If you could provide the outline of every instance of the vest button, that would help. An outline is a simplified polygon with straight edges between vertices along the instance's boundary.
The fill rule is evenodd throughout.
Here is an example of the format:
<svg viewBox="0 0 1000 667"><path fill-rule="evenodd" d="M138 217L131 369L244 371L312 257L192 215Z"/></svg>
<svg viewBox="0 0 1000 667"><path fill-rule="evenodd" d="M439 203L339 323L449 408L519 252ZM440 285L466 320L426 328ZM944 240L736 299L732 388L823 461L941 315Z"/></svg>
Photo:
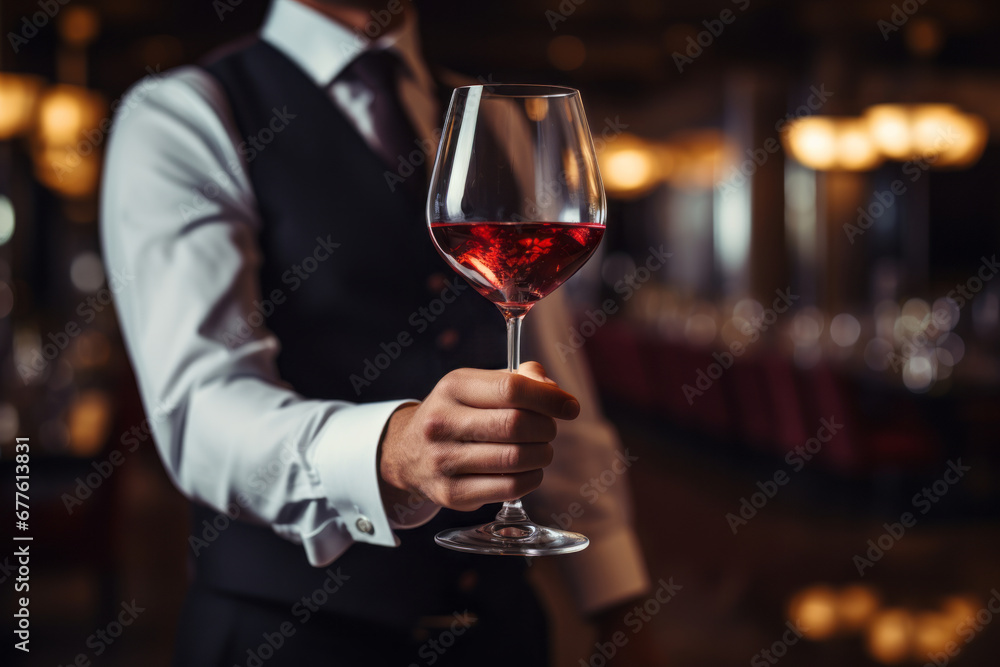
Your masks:
<svg viewBox="0 0 1000 667"><path fill-rule="evenodd" d="M356 524L356 528L361 532L370 535L374 534L374 526L372 522L366 516L362 516L357 519Z"/></svg>

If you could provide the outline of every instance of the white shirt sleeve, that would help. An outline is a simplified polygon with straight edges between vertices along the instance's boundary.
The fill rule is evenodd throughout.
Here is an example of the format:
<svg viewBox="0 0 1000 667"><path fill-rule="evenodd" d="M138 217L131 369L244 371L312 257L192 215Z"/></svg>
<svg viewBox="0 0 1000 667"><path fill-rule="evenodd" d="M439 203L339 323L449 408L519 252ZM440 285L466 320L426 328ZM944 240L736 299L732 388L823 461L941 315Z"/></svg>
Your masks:
<svg viewBox="0 0 1000 667"><path fill-rule="evenodd" d="M554 443L554 461L545 470L542 486L526 498L526 504L533 521L582 533L592 540L587 549L558 559L581 609L589 613L643 594L649 589L648 573L632 523L631 501L627 482L629 471L638 459L622 448L615 430L602 416L583 351L567 345L572 323L562 292L557 290L535 306L523 321L523 358L539 361L553 380L580 400L581 414L576 420L558 423L558 435Z"/></svg>
<svg viewBox="0 0 1000 667"><path fill-rule="evenodd" d="M268 295L261 295L257 275L261 257L256 238L260 222L224 96L215 81L202 70L186 68L137 83L119 107L108 151L102 196L101 231L108 271L124 278L115 298L121 326L159 453L176 485L191 498L223 511L238 505L241 514L271 526L280 536L302 543L311 564L322 567L340 556L354 540L387 546L398 544L380 497L376 465L378 445L389 416L406 401L363 404L305 399L281 382L275 362L280 343L255 313ZM429 520L439 509L428 502L406 525L416 526ZM233 342L233 331L244 331L245 337Z"/></svg>

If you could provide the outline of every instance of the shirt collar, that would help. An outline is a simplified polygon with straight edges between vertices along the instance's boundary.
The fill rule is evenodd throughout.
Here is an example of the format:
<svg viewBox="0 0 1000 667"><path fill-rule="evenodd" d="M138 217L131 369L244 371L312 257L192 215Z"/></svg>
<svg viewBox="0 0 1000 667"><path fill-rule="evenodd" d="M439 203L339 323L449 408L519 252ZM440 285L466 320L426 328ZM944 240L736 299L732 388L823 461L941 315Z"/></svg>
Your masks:
<svg viewBox="0 0 1000 667"><path fill-rule="evenodd" d="M292 60L319 86L328 86L362 51L383 49L396 51L406 66L411 77L424 89L433 90L433 81L421 57L415 13L410 13L401 28L378 37L374 41L362 32L353 30L294 0L274 0L261 32L261 37Z"/></svg>

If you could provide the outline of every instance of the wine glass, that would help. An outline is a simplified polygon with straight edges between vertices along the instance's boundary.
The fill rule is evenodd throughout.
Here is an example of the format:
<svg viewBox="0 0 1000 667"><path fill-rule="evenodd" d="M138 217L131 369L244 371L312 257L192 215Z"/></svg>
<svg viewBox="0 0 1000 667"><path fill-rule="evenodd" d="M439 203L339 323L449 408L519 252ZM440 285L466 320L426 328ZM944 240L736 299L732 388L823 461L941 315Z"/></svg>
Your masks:
<svg viewBox="0 0 1000 667"><path fill-rule="evenodd" d="M446 262L484 296L496 304L506 320L508 337L508 372L516 372L519 364L519 342L522 319L532 306L572 276L594 252L603 237L607 205L593 144L578 90L553 86L492 84L457 88L452 95L431 179L426 216L433 241ZM456 550L487 554L524 555L549 555L583 550L590 542L584 535L537 525L527 517L520 500L506 501L493 522L481 526L443 531L434 538L439 545Z"/></svg>

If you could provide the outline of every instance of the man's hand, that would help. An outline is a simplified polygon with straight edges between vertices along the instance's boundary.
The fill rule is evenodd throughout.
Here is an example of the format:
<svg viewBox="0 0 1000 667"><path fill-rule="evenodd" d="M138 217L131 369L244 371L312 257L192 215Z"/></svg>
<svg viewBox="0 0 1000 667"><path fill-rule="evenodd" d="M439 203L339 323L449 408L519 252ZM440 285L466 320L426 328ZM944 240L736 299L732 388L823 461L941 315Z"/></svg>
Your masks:
<svg viewBox="0 0 1000 667"><path fill-rule="evenodd" d="M420 405L400 408L390 418L380 450L379 469L383 501L388 506L416 493L441 506L464 511L473 510L485 504L519 498L538 487L542 480L542 469L552 461L553 453L551 442L556 436L556 419L572 420L578 416L580 407L576 399L547 378L540 364L526 361L517 372L459 369L445 376Z"/></svg>

